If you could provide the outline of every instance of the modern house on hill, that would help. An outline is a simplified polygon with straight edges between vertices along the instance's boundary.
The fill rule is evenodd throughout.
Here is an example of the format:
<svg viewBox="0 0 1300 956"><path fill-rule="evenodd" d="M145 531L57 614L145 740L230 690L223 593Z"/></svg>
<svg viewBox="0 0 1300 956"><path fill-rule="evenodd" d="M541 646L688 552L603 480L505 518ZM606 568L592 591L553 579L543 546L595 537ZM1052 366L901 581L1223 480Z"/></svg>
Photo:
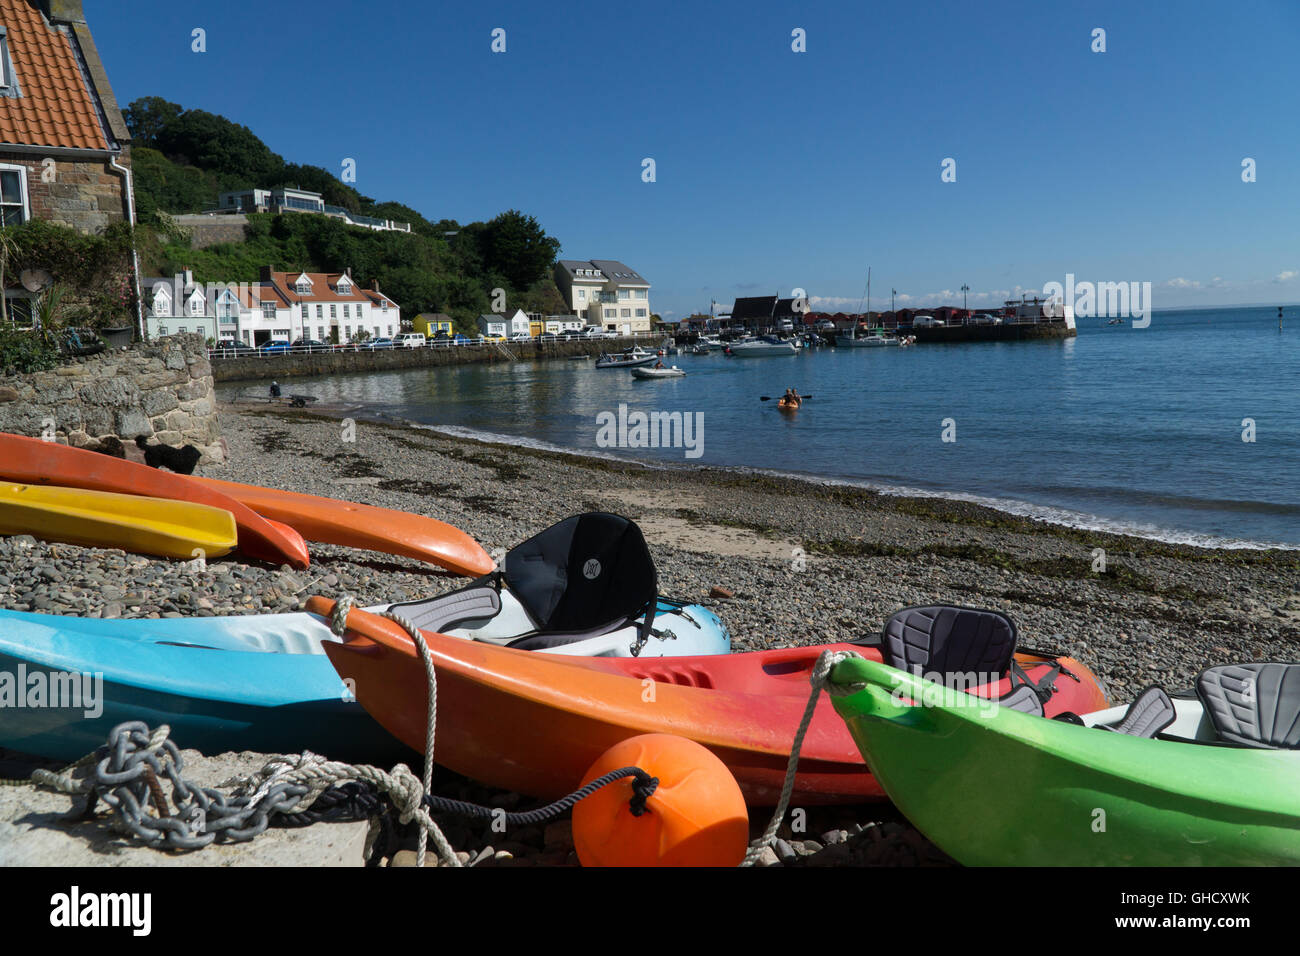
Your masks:
<svg viewBox="0 0 1300 956"><path fill-rule="evenodd" d="M651 331L649 295L650 283L634 270L616 260L558 260L554 272L556 283L573 313L585 319L589 326L596 326L621 334L632 334Z"/></svg>
<svg viewBox="0 0 1300 956"><path fill-rule="evenodd" d="M341 207L326 204L321 193L286 187L280 187L273 189L250 189L220 193L217 208L206 212L224 214L269 213L299 212L320 214L342 219L352 225L379 231L411 231L410 224L361 215Z"/></svg>
<svg viewBox="0 0 1300 956"><path fill-rule="evenodd" d="M78 0L0 0L0 221L11 226L34 217L90 233L121 220L134 221L130 166L129 135ZM5 278L16 286L2 290L17 324L30 322L32 298L42 290L17 286L17 276Z"/></svg>

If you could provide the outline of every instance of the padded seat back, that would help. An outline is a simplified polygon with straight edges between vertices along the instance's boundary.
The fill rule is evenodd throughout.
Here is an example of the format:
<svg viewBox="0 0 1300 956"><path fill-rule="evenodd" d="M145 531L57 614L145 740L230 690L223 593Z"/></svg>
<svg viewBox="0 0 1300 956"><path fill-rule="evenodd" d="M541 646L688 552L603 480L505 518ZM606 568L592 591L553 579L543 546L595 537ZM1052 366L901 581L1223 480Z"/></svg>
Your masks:
<svg viewBox="0 0 1300 956"><path fill-rule="evenodd" d="M1300 664L1254 662L1211 667L1201 673L1197 681L1197 693L1220 737L1226 741L1256 747L1274 749L1300 749Z"/></svg>
<svg viewBox="0 0 1300 956"><path fill-rule="evenodd" d="M495 588L480 585L466 588L435 598L396 604L389 609L393 612L399 614L420 630L441 633L472 621L493 618L501 609L501 600Z"/></svg>
<svg viewBox="0 0 1300 956"><path fill-rule="evenodd" d="M881 650L885 664L914 674L939 673L945 675L974 673L1003 675L1008 672L1016 646L1017 635L1014 623L1005 615L994 611L952 606L933 605L906 608L892 615L886 622L882 636Z"/></svg>

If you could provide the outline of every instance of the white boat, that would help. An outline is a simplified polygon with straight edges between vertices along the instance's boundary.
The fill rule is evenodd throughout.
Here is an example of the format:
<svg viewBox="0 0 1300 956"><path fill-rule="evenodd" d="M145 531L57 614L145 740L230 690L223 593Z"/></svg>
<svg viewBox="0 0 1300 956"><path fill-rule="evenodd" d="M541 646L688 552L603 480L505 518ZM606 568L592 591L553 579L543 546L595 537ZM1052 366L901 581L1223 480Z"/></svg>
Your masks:
<svg viewBox="0 0 1300 956"><path fill-rule="evenodd" d="M597 369L612 368L631 368L648 365L658 361L658 356L639 347L629 348L621 353L603 353L594 364Z"/></svg>
<svg viewBox="0 0 1300 956"><path fill-rule="evenodd" d="M692 346L691 346L689 350L691 354L706 355L711 351L710 347L704 342L700 342Z"/></svg>
<svg viewBox="0 0 1300 956"><path fill-rule="evenodd" d="M631 372L634 377L641 379L656 379L678 377L684 377L687 373L676 366L669 367L632 367Z"/></svg>
<svg viewBox="0 0 1300 956"><path fill-rule="evenodd" d="M792 355L797 354L796 344L791 341L782 340L772 336L765 336L750 340L733 343L728 350L729 354L738 357L757 357L779 355Z"/></svg>
<svg viewBox="0 0 1300 956"><path fill-rule="evenodd" d="M860 348L897 346L901 343L896 336L887 335L878 329L865 336L857 336L853 334L836 336L836 343L838 347Z"/></svg>

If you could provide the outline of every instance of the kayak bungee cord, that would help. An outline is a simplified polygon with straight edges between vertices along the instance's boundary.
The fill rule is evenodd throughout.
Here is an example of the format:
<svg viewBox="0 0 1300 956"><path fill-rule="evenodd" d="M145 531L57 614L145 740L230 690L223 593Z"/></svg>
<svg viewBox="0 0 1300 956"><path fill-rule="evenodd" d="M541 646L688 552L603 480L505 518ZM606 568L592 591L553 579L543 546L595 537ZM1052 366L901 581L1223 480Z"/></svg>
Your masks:
<svg viewBox="0 0 1300 956"><path fill-rule="evenodd" d="M822 652L812 669L809 680L812 688L806 708L794 737L785 779L779 800L768 825L763 834L751 844L740 866L745 867L753 866L764 849L773 844L792 795L802 743L813 717L818 700L823 689L829 694L844 695L852 693L866 685L856 684L839 685L830 682L829 677L833 667L845 659L862 656L850 651L827 651Z"/></svg>
<svg viewBox="0 0 1300 956"><path fill-rule="evenodd" d="M429 811L526 826L546 822L571 810L578 802L618 779L633 778L629 812L638 817L650 811L645 802L657 789L659 780L637 766L615 769L550 804L529 811L511 812L430 794L436 714L436 677L431 656L419 629L395 613L384 614L405 630L422 653L429 685L425 774L421 781L402 763L389 772L373 766L341 763L310 752L271 757L257 773L232 778L213 788L199 786L181 777L184 761L165 724L152 729L139 720L118 724L110 733L106 744L59 771L36 769L27 780L0 780L0 784L46 786L67 794L89 797L82 816L89 816L98 800L106 802L122 827L149 847L182 850L202 849L221 837L232 842L247 842L267 829L275 815L279 825L298 827L318 822L371 819L371 828L366 839L366 855L371 856L377 834L375 823L385 823L384 797L397 809L399 824L419 824L417 866L424 866L429 833L441 858L448 866L464 866ZM338 634L346 633L346 616L353 603L350 595L341 596L331 616L331 628ZM176 813L169 815L159 778L169 779ZM74 779L73 772L90 764L94 768L85 778ZM234 788L229 797L219 788Z"/></svg>

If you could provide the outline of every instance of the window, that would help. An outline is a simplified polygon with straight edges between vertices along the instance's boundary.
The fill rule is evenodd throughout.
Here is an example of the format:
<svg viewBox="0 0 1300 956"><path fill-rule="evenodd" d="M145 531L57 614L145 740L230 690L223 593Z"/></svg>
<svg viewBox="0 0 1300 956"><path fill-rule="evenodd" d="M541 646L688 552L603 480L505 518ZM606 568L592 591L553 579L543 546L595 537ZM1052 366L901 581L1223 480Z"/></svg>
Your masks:
<svg viewBox="0 0 1300 956"><path fill-rule="evenodd" d="M391 325L387 326L387 334L390 338L393 334L393 327L394 326Z"/></svg>
<svg viewBox="0 0 1300 956"><path fill-rule="evenodd" d="M330 307L330 319L337 319L337 306L331 302Z"/></svg>
<svg viewBox="0 0 1300 956"><path fill-rule="evenodd" d="M316 337L318 341L323 341L325 337L324 328L323 326L317 326L316 333L317 331Z"/></svg>
<svg viewBox="0 0 1300 956"><path fill-rule="evenodd" d="M310 294L311 290L311 285L309 280L303 279L296 282L295 290L298 294L305 295Z"/></svg>
<svg viewBox="0 0 1300 956"><path fill-rule="evenodd" d="M321 319L323 316L323 307L321 304L317 304L315 308L315 314L317 319Z"/></svg>
<svg viewBox="0 0 1300 956"><path fill-rule="evenodd" d="M352 328L350 324L344 326L345 334L346 338L349 339L351 338Z"/></svg>
<svg viewBox="0 0 1300 956"><path fill-rule="evenodd" d="M165 316L170 314L170 301L169 297L163 294L156 294L153 304L152 311L155 316Z"/></svg>
<svg viewBox="0 0 1300 956"><path fill-rule="evenodd" d="M626 300L630 298L630 294L629 290L625 289L619 289L617 292L617 296L619 300Z"/></svg>
<svg viewBox="0 0 1300 956"><path fill-rule="evenodd" d="M202 314L202 300L197 296L195 296L190 299L189 306L189 311L191 315L198 315Z"/></svg>
<svg viewBox="0 0 1300 956"><path fill-rule="evenodd" d="M270 302L262 302L262 308L263 318L267 320L274 320L276 317L276 304L272 301Z"/></svg>
<svg viewBox="0 0 1300 956"><path fill-rule="evenodd" d="M159 328L159 335L164 336L168 334L167 328L165 325L161 325L157 328Z"/></svg>
<svg viewBox="0 0 1300 956"><path fill-rule="evenodd" d="M623 308L621 311L621 317L631 317L631 309L627 308Z"/></svg>
<svg viewBox="0 0 1300 956"><path fill-rule="evenodd" d="M617 317L617 310L608 308L604 310L605 318L613 318Z"/></svg>
<svg viewBox="0 0 1300 956"><path fill-rule="evenodd" d="M305 303L301 305L300 313L302 318L304 320L309 318L309 306Z"/></svg>
<svg viewBox="0 0 1300 956"><path fill-rule="evenodd" d="M178 329L178 334L183 334L187 333L187 326L180 326Z"/></svg>
<svg viewBox="0 0 1300 956"><path fill-rule="evenodd" d="M336 287L339 294L344 295L351 295L351 284L345 275L338 282Z"/></svg>
<svg viewBox="0 0 1300 956"><path fill-rule="evenodd" d="M646 309L642 308L638 308L636 311L636 316L640 318L646 317Z"/></svg>
<svg viewBox="0 0 1300 956"><path fill-rule="evenodd" d="M343 304L343 318L345 319L349 318L349 314L350 306L347 304Z"/></svg>
<svg viewBox="0 0 1300 956"><path fill-rule="evenodd" d="M637 289L633 291L633 297L637 299L646 299L648 294L647 290L643 289Z"/></svg>
<svg viewBox="0 0 1300 956"><path fill-rule="evenodd" d="M586 289L579 289L577 297L578 301L586 301Z"/></svg>
<svg viewBox="0 0 1300 956"><path fill-rule="evenodd" d="M26 183L26 169L20 166L8 165L0 165L0 225L9 226L21 223L29 219L28 199Z"/></svg>

